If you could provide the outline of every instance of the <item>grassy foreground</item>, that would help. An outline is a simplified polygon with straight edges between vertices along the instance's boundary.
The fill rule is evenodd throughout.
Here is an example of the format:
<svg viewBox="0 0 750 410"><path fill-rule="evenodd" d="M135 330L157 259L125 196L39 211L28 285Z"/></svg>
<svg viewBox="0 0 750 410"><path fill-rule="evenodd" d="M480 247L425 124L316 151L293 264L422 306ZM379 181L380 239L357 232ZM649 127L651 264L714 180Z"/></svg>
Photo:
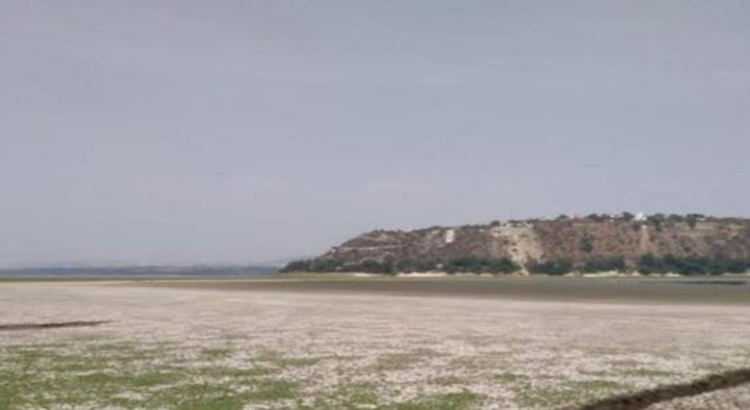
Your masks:
<svg viewBox="0 0 750 410"><path fill-rule="evenodd" d="M423 410L431 409L454 410L467 409L481 399L479 395L468 392L449 393L396 404L380 403L374 385L353 383L317 397L306 397L300 384L279 376L285 371L314 365L319 359L303 358L287 358L273 352L263 351L246 367L235 367L225 364L232 354L230 349L202 349L197 358L186 361L180 360L181 353L167 345L146 349L139 349L123 343L88 347L85 352L71 352L68 346L11 347L0 350L0 409L65 408L179 409L184 410L224 410L241 409L248 405L259 404L266 408L303 409L353 409L372 408L398 410Z"/></svg>

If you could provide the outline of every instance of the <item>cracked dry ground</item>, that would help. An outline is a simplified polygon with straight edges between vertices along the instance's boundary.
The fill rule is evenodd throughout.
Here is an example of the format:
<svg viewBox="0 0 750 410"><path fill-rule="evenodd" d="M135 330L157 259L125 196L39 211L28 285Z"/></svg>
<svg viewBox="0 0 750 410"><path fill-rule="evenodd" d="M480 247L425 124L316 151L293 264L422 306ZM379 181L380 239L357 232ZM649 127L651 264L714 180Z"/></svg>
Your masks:
<svg viewBox="0 0 750 410"><path fill-rule="evenodd" d="M603 398L673 383L684 383L706 375L750 366L750 306L669 304L517 301L490 298L405 296L376 294L339 294L156 288L109 283L60 282L56 283L0 283L0 325L102 321L95 326L24 328L0 332L0 409L513 409L568 409ZM746 385L651 405L650 410L750 409L750 386Z"/></svg>

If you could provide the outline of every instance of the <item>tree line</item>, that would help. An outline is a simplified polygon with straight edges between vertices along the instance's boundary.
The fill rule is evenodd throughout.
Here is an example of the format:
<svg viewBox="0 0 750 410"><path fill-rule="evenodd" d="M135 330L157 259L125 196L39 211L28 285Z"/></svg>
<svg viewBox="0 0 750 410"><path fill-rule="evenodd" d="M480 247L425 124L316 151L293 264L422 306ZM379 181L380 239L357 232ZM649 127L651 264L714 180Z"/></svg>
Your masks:
<svg viewBox="0 0 750 410"><path fill-rule="evenodd" d="M366 260L359 262L347 262L330 258L294 261L288 264L281 272L315 272L319 273L330 272L355 272L385 274L395 274L401 272L425 272L438 271L450 273L471 273L508 274L520 271L522 267L508 258L488 258L472 256L464 256L442 261L432 261L405 259L396 261L390 260L381 261L377 260Z"/></svg>
<svg viewBox="0 0 750 410"><path fill-rule="evenodd" d="M561 258L542 262L532 261L523 266L508 258L489 258L473 256L465 256L439 261L414 260L410 259L398 260L365 260L357 262L348 262L332 258L302 260L289 263L281 272L312 272L317 273L340 272L357 272L379 274L396 274L402 272L428 272L439 271L451 274L460 273L493 274L509 274L521 271L524 267L532 274L550 275L557 276L575 272L582 273L597 273L614 271L624 273L640 272L645 275L674 273L687 276L716 275L727 273L744 273L750 271L750 260L719 257L711 258L707 257L667 255L662 257L651 255L644 255L634 262L628 263L623 257L595 258L576 265L570 260Z"/></svg>
<svg viewBox="0 0 750 410"><path fill-rule="evenodd" d="M527 268L531 274L563 275L572 272L589 273L614 272L627 273L638 272L644 275L673 273L686 276L720 275L727 273L744 273L750 271L750 261L741 259L718 257L712 258L708 257L667 255L663 257L657 257L653 255L643 255L633 263L627 263L623 257L591 259L577 266L567 259L559 259L541 263L535 262L530 263Z"/></svg>

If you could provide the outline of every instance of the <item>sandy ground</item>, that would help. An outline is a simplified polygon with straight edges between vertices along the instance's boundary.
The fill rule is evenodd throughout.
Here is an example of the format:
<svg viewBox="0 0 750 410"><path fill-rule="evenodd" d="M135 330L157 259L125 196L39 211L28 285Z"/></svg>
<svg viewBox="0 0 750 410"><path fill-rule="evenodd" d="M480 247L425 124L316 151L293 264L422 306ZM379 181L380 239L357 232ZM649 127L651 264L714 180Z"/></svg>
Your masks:
<svg viewBox="0 0 750 410"><path fill-rule="evenodd" d="M313 288L293 290L247 283L162 283L150 284L61 282L57 283L0 283L0 326L27 323L109 321L98 326L37 330L0 331L0 390L13 391L17 401L6 401L5 408L97 409L102 408L152 408L151 398L177 385L200 382L237 397L238 403L220 407L161 404L162 408L231 408L262 409L286 408L501 409L568 409L600 398L693 379L718 372L750 366L750 305L738 303L675 302L645 303L641 299L585 298L581 302L565 297L550 301L505 297L477 297L459 292L455 297L433 294L344 291ZM73 400L55 390L65 381L88 374L157 371L161 369L197 369L188 381L123 385L121 392L110 386L106 397L93 394ZM652 409L749 409L750 389L746 386L658 404ZM31 365L18 358L32 350L67 358L97 354L100 361L80 371L55 372L54 360L36 359L36 369L22 385L13 377ZM213 378L207 376L210 369L264 370L263 376L250 379L254 385L239 383L227 372ZM114 344L146 353L116 364L101 351ZM272 382L294 387L294 394L249 394ZM30 399L40 377L48 388L42 408L38 397Z"/></svg>

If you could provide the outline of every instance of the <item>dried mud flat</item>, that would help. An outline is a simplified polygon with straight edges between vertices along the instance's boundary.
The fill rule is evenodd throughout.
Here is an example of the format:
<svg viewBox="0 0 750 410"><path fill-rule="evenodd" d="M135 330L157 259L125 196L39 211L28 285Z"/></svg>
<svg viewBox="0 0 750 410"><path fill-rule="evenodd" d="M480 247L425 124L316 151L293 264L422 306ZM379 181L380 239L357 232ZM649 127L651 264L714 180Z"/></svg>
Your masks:
<svg viewBox="0 0 750 410"><path fill-rule="evenodd" d="M588 409L613 397L631 398L631 408L667 409L750 409L750 383L716 381L716 374L740 374L750 366L750 305L735 293L723 299L718 288L697 296L650 296L652 304L639 297L609 297L610 287L593 297L569 297L573 288L563 286L561 298L548 294L525 297L521 292L489 294L460 291L462 285L438 285L439 291L420 291L419 285L408 285L403 292L363 291L360 284L341 287L340 280L282 286L276 282L214 282L109 283L105 282L0 283L0 339L0 409L542 409ZM477 280L477 289L495 286L497 282ZM658 399L632 404L639 395ZM684 295L705 292L688 287ZM692 385L710 388L685 392Z"/></svg>

